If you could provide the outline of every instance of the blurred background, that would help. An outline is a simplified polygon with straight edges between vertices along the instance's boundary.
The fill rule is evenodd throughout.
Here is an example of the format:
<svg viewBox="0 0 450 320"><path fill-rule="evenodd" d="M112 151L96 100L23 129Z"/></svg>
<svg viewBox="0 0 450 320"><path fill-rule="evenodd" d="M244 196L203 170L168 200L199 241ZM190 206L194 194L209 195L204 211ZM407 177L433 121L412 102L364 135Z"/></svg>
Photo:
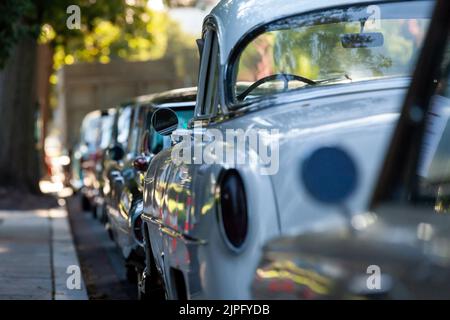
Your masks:
<svg viewBox="0 0 450 320"><path fill-rule="evenodd" d="M86 114L93 110L110 108L133 97L176 88L196 85L199 59L195 39L200 38L203 19L219 0L71 0L67 1L35 0L2 0L0 6L0 195L11 189L29 193L58 192L64 187L64 166L69 165L71 152L79 136L81 121ZM79 27L69 28L69 20L74 11L67 9L72 5L78 5L80 14Z"/></svg>

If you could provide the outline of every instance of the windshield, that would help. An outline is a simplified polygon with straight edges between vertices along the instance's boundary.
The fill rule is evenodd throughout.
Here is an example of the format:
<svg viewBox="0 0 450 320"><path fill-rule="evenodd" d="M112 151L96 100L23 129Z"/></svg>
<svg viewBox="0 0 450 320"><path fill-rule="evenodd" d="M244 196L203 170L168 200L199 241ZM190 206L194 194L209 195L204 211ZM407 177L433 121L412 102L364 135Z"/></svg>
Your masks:
<svg viewBox="0 0 450 320"><path fill-rule="evenodd" d="M268 25L264 28L264 32L256 36L243 49L234 65L233 75L234 101L239 102L308 87L352 82L398 76L410 76L425 35L432 9L432 1L415 1L363 6L353 6L340 9L322 10L311 14L288 18Z"/></svg>

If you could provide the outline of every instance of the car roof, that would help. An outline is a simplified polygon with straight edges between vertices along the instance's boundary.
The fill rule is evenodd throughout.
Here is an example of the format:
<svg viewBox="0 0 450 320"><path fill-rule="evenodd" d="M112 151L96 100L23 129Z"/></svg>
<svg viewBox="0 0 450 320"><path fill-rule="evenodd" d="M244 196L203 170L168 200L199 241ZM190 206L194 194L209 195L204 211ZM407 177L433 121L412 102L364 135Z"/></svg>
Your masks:
<svg viewBox="0 0 450 320"><path fill-rule="evenodd" d="M155 106L171 103L190 102L195 102L197 94L197 87L191 87L185 88L171 90L159 93L152 94L139 96L132 99L120 105L123 107L130 105L137 105L151 104Z"/></svg>
<svg viewBox="0 0 450 320"><path fill-rule="evenodd" d="M217 29L221 53L221 63L225 65L231 51L239 40L250 31L257 27L282 18L315 10L342 5L347 5L380 2L386 2L386 0L382 1L366 0L222 0L211 12L205 19L204 25L211 19L215 22Z"/></svg>
<svg viewBox="0 0 450 320"><path fill-rule="evenodd" d="M109 109L104 109L100 110L101 114L101 116L113 116L115 114L116 110L115 108L107 108Z"/></svg>
<svg viewBox="0 0 450 320"><path fill-rule="evenodd" d="M94 110L89 112L83 117L82 124L87 125L87 123L94 121L95 121L100 118L102 113L101 112L100 110Z"/></svg>

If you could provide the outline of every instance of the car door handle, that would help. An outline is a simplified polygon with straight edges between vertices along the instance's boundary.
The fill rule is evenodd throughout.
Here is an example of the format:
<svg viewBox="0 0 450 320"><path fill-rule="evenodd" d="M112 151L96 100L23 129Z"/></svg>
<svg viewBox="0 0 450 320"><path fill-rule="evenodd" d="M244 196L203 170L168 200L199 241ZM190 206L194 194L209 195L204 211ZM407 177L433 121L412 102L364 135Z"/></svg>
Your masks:
<svg viewBox="0 0 450 320"><path fill-rule="evenodd" d="M146 214L142 215L143 220L151 223L157 226L162 233L172 238L176 238L181 240L185 243L187 244L198 245L206 245L207 241L206 240L198 239L193 238L178 231L172 228L163 225L163 223L159 220Z"/></svg>
<svg viewBox="0 0 450 320"><path fill-rule="evenodd" d="M193 238L178 231L173 229L166 226L160 225L160 231L165 234L173 238L179 239L182 241L186 244L197 245L206 245L207 241L206 240L198 239Z"/></svg>
<svg viewBox="0 0 450 320"><path fill-rule="evenodd" d="M159 229L160 231L165 234L173 238L180 238L180 234L169 228L165 227L161 225L160 224Z"/></svg>

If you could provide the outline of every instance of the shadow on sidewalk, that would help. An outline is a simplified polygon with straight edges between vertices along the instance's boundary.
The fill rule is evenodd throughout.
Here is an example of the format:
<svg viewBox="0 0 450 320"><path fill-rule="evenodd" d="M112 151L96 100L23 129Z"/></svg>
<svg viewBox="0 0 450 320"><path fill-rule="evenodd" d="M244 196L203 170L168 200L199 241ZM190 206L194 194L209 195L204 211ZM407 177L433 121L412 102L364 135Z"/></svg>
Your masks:
<svg viewBox="0 0 450 320"><path fill-rule="evenodd" d="M37 195L33 194L25 193L19 190L2 188L0 186L0 210L28 210L49 209L58 207L57 199L53 196L46 194Z"/></svg>

